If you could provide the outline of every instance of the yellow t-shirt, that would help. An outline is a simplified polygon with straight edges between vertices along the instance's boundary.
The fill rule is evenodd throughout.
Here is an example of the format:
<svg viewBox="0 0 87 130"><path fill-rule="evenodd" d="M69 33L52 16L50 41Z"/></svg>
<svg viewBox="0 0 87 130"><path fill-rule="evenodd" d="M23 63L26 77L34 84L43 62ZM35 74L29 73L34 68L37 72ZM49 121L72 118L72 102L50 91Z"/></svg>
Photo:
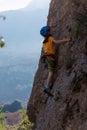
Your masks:
<svg viewBox="0 0 87 130"><path fill-rule="evenodd" d="M43 44L43 49L44 53L51 54L55 54L55 48L53 43L53 39L54 39L51 35L48 39L48 42L44 43Z"/></svg>

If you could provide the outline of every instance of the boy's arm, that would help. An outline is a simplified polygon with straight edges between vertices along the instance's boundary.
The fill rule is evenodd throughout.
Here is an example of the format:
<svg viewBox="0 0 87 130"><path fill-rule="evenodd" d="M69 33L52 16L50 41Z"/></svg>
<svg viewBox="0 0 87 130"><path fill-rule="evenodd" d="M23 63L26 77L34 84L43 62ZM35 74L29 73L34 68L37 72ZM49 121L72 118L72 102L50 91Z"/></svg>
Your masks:
<svg viewBox="0 0 87 130"><path fill-rule="evenodd" d="M66 38L61 40L55 40L54 38L53 42L57 44L60 44L65 43L70 41L70 38Z"/></svg>

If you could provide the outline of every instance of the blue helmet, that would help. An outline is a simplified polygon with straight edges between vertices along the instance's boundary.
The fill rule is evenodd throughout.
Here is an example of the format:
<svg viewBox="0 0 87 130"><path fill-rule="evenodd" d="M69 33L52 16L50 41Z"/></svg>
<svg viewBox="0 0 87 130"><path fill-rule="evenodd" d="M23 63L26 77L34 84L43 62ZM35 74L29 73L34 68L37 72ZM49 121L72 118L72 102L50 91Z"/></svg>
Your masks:
<svg viewBox="0 0 87 130"><path fill-rule="evenodd" d="M45 37L45 36L49 35L50 27L49 26L45 26L41 28L40 33L41 35Z"/></svg>

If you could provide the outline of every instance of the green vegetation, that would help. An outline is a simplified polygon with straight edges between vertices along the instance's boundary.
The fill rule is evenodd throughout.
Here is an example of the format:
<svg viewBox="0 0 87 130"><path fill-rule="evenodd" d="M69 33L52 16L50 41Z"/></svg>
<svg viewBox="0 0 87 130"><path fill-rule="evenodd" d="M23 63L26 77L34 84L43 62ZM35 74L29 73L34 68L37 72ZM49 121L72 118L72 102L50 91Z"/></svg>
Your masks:
<svg viewBox="0 0 87 130"><path fill-rule="evenodd" d="M0 130L4 130L3 122L4 120L4 118L1 107L0 109Z"/></svg>
<svg viewBox="0 0 87 130"><path fill-rule="evenodd" d="M20 123L17 129L18 130L33 130L34 124L29 121L27 116L26 116L23 121L23 122Z"/></svg>
<svg viewBox="0 0 87 130"><path fill-rule="evenodd" d="M72 17L73 23L72 28L72 32L75 38L78 38L79 34L80 36L84 35L83 36L86 34L87 36L87 10L86 1L84 1L84 5L81 1L77 0L71 0L73 12Z"/></svg>
<svg viewBox="0 0 87 130"><path fill-rule="evenodd" d="M5 130L3 126L0 124L0 130Z"/></svg>
<svg viewBox="0 0 87 130"><path fill-rule="evenodd" d="M81 91L82 88L82 91L85 91L85 88L81 86L83 85L81 84L87 84L87 74L85 72L80 75L78 77L76 73L75 76L72 81L71 84L72 84L72 88L71 88L74 93L76 92L76 93Z"/></svg>
<svg viewBox="0 0 87 130"><path fill-rule="evenodd" d="M20 120L18 121L19 123L18 124L10 125L8 123L9 118L8 118L8 121L7 118L4 117L7 115L7 113L6 114L4 113L3 112L2 109L0 108L0 130L33 130L34 127L34 124L30 122L26 114L26 108L24 108L20 110L17 112L20 117ZM11 113L8 113L10 115ZM15 118L15 116L12 117ZM15 113L14 114L15 114ZM3 114L4 114L4 115ZM8 117L9 117L9 116Z"/></svg>
<svg viewBox="0 0 87 130"><path fill-rule="evenodd" d="M87 14L78 14L76 19L76 23L74 24L73 31L75 37L78 37L78 35L83 33L83 34L87 33L87 29L86 31L87 25Z"/></svg>
<svg viewBox="0 0 87 130"><path fill-rule="evenodd" d="M33 130L34 124L30 122L28 118L24 109L23 108L20 112L21 116L22 116L23 120L19 125L17 129L18 130Z"/></svg>
<svg viewBox="0 0 87 130"><path fill-rule="evenodd" d="M23 119L27 118L26 117L26 113L24 108L20 110L20 113Z"/></svg>
<svg viewBox="0 0 87 130"><path fill-rule="evenodd" d="M5 44L2 40L0 43L0 47L2 48L6 45Z"/></svg>

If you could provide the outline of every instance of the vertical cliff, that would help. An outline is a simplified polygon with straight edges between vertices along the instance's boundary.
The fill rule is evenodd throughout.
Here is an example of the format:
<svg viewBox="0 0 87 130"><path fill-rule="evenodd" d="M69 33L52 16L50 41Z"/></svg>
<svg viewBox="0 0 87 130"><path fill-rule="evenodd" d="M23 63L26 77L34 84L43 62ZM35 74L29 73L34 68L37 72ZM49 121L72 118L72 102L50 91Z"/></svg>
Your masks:
<svg viewBox="0 0 87 130"><path fill-rule="evenodd" d="M73 38L71 42L67 44L63 44L59 46L56 46L56 50L57 62L58 63L56 71L54 78L55 80L52 92L55 96L53 98L49 97L47 100L47 95L43 93L43 88L45 84L47 76L47 70L44 69L44 65L39 61L38 69L36 73L32 91L30 99L28 103L27 112L28 115L30 120L35 123L35 130L87 130L87 0L51 0L48 17L48 19L47 23L51 26L53 35L58 39L69 36Z"/></svg>

